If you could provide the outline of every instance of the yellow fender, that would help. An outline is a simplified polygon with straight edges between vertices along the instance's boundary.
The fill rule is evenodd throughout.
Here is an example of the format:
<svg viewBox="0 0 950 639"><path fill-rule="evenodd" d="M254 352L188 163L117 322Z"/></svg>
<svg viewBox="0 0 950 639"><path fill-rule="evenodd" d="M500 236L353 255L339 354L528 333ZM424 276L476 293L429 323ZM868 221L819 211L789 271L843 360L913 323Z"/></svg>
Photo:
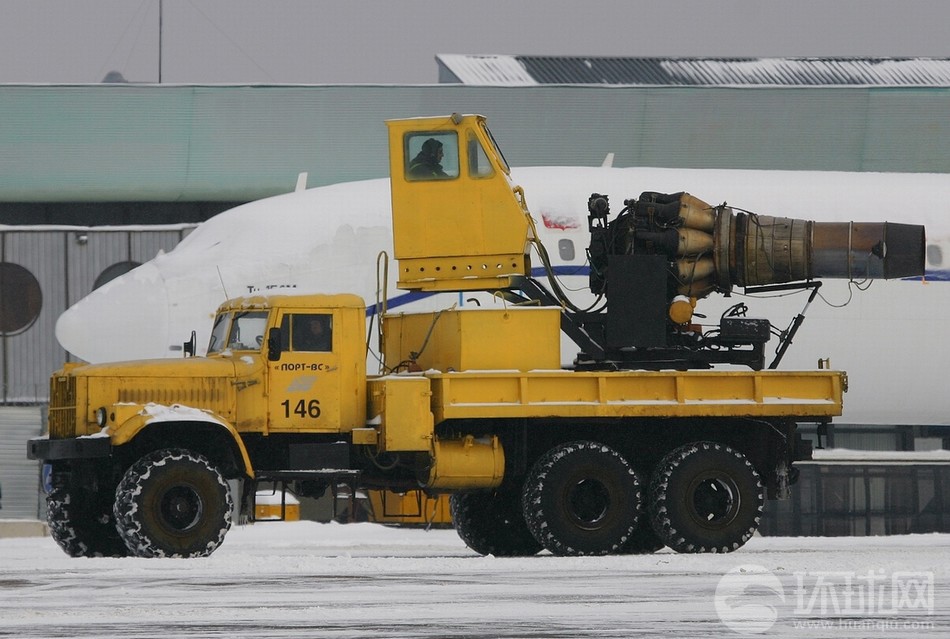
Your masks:
<svg viewBox="0 0 950 639"><path fill-rule="evenodd" d="M253 479L255 473L245 446L237 430L224 418L211 412L177 404L170 406L150 403L145 405L139 404L119 404L113 405L109 420L110 424L105 431L109 436L113 446L118 446L128 443L146 427L153 424L164 422L180 422L185 421L206 423L221 427L227 431L238 448L248 476Z"/></svg>

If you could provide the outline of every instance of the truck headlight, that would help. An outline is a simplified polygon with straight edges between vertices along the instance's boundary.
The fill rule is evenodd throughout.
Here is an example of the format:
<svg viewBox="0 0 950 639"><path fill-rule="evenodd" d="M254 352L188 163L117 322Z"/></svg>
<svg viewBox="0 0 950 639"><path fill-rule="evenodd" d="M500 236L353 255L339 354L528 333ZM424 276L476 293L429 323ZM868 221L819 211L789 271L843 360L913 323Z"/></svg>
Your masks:
<svg viewBox="0 0 950 639"><path fill-rule="evenodd" d="M105 427L107 423L107 417L108 415L106 407L101 407L96 410L95 414L95 418L97 425L101 428Z"/></svg>

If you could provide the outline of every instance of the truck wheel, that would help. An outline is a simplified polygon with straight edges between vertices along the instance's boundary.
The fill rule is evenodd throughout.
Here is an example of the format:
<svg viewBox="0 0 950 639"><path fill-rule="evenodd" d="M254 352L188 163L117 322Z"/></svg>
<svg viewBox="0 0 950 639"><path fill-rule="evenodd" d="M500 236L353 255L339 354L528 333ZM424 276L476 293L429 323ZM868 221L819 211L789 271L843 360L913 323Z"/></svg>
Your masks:
<svg viewBox="0 0 950 639"><path fill-rule="evenodd" d="M522 507L529 530L542 545L555 555L600 555L618 552L636 528L641 497L640 481L628 462L617 452L603 444L589 441L581 441L555 446L537 461L525 481Z"/></svg>
<svg viewBox="0 0 950 639"><path fill-rule="evenodd" d="M221 473L202 455L179 449L166 449L150 453L133 464L120 482L116 492L115 513L119 531L130 553L140 557L200 557L210 555L221 543L231 524L232 500L229 487Z"/></svg>
<svg viewBox="0 0 950 639"><path fill-rule="evenodd" d="M651 554L663 548L665 545L653 529L649 517L641 513L637 526L631 535L615 554Z"/></svg>
<svg viewBox="0 0 950 639"><path fill-rule="evenodd" d="M116 523L112 513L112 504L102 504L97 495L68 484L68 478L58 478L54 476L52 489L47 498L47 519L50 535L70 557L123 557L129 555L126 547L116 528Z"/></svg>
<svg viewBox="0 0 950 639"><path fill-rule="evenodd" d="M451 515L458 535L469 548L482 555L507 556L532 556L539 552L542 547L529 530L522 514L520 493L507 491L456 493L450 497Z"/></svg>
<svg viewBox="0 0 950 639"><path fill-rule="evenodd" d="M753 535L760 521L763 505L763 488L758 473L743 454L726 445L713 442L698 442L683 446L669 453L658 465L651 482L650 492L652 496L650 509L653 528L664 542L675 551L688 553L719 552L731 552L739 548Z"/></svg>

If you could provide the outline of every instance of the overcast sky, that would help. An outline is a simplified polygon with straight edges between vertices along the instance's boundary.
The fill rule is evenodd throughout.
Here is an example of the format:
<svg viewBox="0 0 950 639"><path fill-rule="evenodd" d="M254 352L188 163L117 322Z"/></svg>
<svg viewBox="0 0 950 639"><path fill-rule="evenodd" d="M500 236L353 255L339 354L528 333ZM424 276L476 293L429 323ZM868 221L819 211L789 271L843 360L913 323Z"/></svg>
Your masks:
<svg viewBox="0 0 950 639"><path fill-rule="evenodd" d="M950 57L950 1L936 0L449 0L163 0L162 82L176 83L436 83L438 78L434 56L438 53L478 53L633 56L913 56ZM130 81L157 82L159 66L159 0L0 0L0 83L96 83L114 69Z"/></svg>

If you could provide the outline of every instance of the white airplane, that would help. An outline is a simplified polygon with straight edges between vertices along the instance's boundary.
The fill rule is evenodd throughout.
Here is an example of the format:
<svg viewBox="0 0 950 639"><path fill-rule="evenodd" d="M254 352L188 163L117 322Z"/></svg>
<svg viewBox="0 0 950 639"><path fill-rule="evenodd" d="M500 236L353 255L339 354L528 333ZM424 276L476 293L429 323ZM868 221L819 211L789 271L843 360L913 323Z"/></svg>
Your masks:
<svg viewBox="0 0 950 639"><path fill-rule="evenodd" d="M592 192L607 194L617 210L624 199L638 197L642 191L688 192L710 203L721 202L761 214L827 222L899 222L925 225L928 237L926 278L872 282L868 290L843 280L825 280L821 298L827 305L815 301L780 368L815 369L820 358L829 358L834 368L848 371L850 383L841 424L950 424L950 400L945 389L950 346L943 336L950 303L950 217L940 206L950 200L950 175L619 168L538 167L512 170L511 181L524 187L528 204L563 286L581 305L590 300L585 250L588 245L587 200ZM377 298L377 257L381 250L392 255L389 179L377 179L296 191L239 206L204 222L172 250L97 289L65 312L57 322L56 337L66 350L89 363L182 355L182 343L196 330L200 355L208 342L213 312L226 298L268 293L355 292L372 305ZM737 301L746 301L752 316L767 318L783 329L804 305L808 293L771 299L741 297L739 288L729 300L714 293L696 308L712 320ZM411 310L443 308L478 298L481 304L503 303L486 295L426 295L395 290L395 275L389 277L389 309ZM577 348L564 338L562 360L570 363Z"/></svg>

